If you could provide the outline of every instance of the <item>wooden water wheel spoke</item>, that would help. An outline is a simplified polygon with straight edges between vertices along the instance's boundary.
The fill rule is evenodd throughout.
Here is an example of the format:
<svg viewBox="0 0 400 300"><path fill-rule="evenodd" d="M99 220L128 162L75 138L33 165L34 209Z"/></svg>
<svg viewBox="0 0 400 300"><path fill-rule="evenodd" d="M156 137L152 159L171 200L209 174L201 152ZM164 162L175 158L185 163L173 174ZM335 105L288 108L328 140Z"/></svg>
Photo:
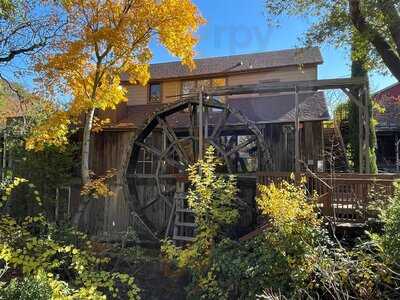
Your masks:
<svg viewBox="0 0 400 300"><path fill-rule="evenodd" d="M228 157L237 152L243 148L256 141L258 139L254 136L250 138L235 146L227 153L226 154Z"/></svg>
<svg viewBox="0 0 400 300"><path fill-rule="evenodd" d="M214 140L217 136L219 136L228 119L230 115L230 111L228 110L224 110L222 117L219 120L212 133L210 137L210 139Z"/></svg>
<svg viewBox="0 0 400 300"><path fill-rule="evenodd" d="M157 192L160 198L164 200L164 202L170 206L171 208L172 204L164 195L162 191L160 180L160 176L161 164L159 160L156 171L156 178Z"/></svg>
<svg viewBox="0 0 400 300"><path fill-rule="evenodd" d="M262 152L265 157L265 162L268 166L268 167L273 169L273 163L269 143L265 141L262 133L255 123L247 119L240 111L234 110L233 110L235 117L248 128L252 131L259 141L263 141L263 143L258 143L261 148Z"/></svg>
<svg viewBox="0 0 400 300"><path fill-rule="evenodd" d="M188 130L189 132L189 136L194 137L195 137L195 119L194 115L195 113L195 106L193 104L189 104L188 108L189 112L189 126Z"/></svg>
<svg viewBox="0 0 400 300"><path fill-rule="evenodd" d="M213 140L209 140L209 142L217 151L219 153L223 156L227 169L229 173L232 173L232 166L228 156L221 146L214 141Z"/></svg>
<svg viewBox="0 0 400 300"><path fill-rule="evenodd" d="M140 208L140 211L144 211L145 210L154 204L158 201L159 201L158 197L156 197L154 198L143 206L143 207Z"/></svg>
<svg viewBox="0 0 400 300"><path fill-rule="evenodd" d="M196 115L197 109L195 105L194 104L190 104L189 107L189 118L190 124L188 129L189 131L189 136L192 137L192 146L193 160L194 158L194 161L198 154L197 151L197 145L198 143L196 142L198 138L198 132L196 132L196 119L197 121Z"/></svg>
<svg viewBox="0 0 400 300"><path fill-rule="evenodd" d="M189 159L186 154L186 153L182 148L176 135L173 129L171 129L167 122L164 118L158 117L159 124L162 126L163 130L170 142L173 146L176 152L182 161L187 165L189 165Z"/></svg>
<svg viewBox="0 0 400 300"><path fill-rule="evenodd" d="M137 142L134 143L142 147L146 150L160 158L164 161L172 166L182 170L185 170L185 168L182 164L177 161L176 160L165 157L166 156L165 153L150 145L143 143L137 141Z"/></svg>

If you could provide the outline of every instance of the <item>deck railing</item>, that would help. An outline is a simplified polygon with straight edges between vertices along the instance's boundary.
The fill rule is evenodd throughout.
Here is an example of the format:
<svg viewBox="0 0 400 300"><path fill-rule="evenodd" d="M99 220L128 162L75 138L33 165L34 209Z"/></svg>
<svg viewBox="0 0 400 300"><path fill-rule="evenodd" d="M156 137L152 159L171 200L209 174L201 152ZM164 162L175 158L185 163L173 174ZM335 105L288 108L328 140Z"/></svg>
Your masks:
<svg viewBox="0 0 400 300"><path fill-rule="evenodd" d="M318 173L314 174L308 173L304 173L295 176L295 182L299 182L302 177L305 187L310 195L315 192L318 194L318 205L323 215L332 218L338 222L360 223L364 222L369 218L376 217L377 213L372 204L376 201L384 200L393 195L394 189L394 182L400 178L398 175L386 174L380 174L376 175L368 174L340 173L331 174L329 173ZM258 184L267 184L284 180L289 181L293 181L291 173L287 172L259 172L257 178Z"/></svg>

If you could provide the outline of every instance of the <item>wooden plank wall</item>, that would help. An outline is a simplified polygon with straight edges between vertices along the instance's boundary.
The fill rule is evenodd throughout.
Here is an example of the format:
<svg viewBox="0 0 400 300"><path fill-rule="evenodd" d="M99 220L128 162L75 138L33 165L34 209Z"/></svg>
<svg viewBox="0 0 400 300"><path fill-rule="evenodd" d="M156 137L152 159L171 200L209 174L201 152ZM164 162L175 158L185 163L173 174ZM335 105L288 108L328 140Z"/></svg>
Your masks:
<svg viewBox="0 0 400 300"><path fill-rule="evenodd" d="M84 222L87 231L94 235L108 236L115 236L125 231L130 224L130 219L127 201L124 197L121 165L124 159L130 139L135 132L113 131L104 131L94 135L91 147L91 170L97 175L103 175L107 170L115 169L119 171L119 179L114 181L111 186L114 196L107 199L101 199L92 201L85 217ZM272 145L272 157L275 164L275 169L270 171L294 171L294 137L293 124L268 124L264 126L264 133L266 138ZM308 166L312 169L315 169L317 160L321 159L323 150L322 122L304 122L301 131L301 157L306 162L314 161L314 165ZM160 201L145 211L148 219L156 225L161 226L165 223L168 212L163 201ZM155 196L155 191L154 184L146 185L146 183L143 187L139 185L139 194L143 196L141 202L142 206L152 200Z"/></svg>
<svg viewBox="0 0 400 300"><path fill-rule="evenodd" d="M264 133L265 139L271 144L271 154L274 165L274 169L269 171L281 172L284 171L294 171L294 123L280 124L266 124L264 128ZM300 133L300 151L301 159L306 163L311 170L317 170L317 160L323 160L323 126L322 121L317 121L313 122L305 122L301 123L302 127Z"/></svg>
<svg viewBox="0 0 400 300"><path fill-rule="evenodd" d="M323 150L324 152L323 127L323 121L316 121L314 122L306 122L302 123L303 127L301 131L300 140L301 145L300 148L300 155L302 160L307 164L308 168L314 171L317 171L317 164L318 160L324 162Z"/></svg>
<svg viewBox="0 0 400 300"><path fill-rule="evenodd" d="M91 159L90 163L91 169L97 176L103 175L108 170L115 169L119 172L112 182L110 186L114 194L113 196L106 199L96 199L92 201L84 219L85 229L92 234L105 236L114 234L120 232L125 231L129 222L129 211L127 202L124 196L122 182L123 184L122 176L124 175L121 166L125 158L130 139L134 133L121 131L103 131L94 135L91 145Z"/></svg>

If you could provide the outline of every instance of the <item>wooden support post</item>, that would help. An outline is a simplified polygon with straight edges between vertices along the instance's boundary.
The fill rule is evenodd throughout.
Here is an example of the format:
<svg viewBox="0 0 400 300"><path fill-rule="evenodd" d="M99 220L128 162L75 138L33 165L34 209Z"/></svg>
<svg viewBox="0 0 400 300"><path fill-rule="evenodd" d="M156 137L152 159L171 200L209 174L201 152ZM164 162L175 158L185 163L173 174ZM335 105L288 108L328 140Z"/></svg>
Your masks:
<svg viewBox="0 0 400 300"><path fill-rule="evenodd" d="M363 150L364 140L363 135L364 135L363 116L363 107L359 107L358 110L358 116L359 138L359 163L359 173L363 173L364 172L364 168Z"/></svg>
<svg viewBox="0 0 400 300"><path fill-rule="evenodd" d="M6 154L7 148L7 137L6 130L4 130L3 139L3 145L2 162L2 168L1 179L4 180L5 178L6 171L7 165L7 152Z"/></svg>
<svg viewBox="0 0 400 300"><path fill-rule="evenodd" d="M299 106L298 89L296 85L295 88L295 169L296 175L300 173L300 132L299 113Z"/></svg>
<svg viewBox="0 0 400 300"><path fill-rule="evenodd" d="M55 201L55 221L58 222L59 218L59 189L57 186L56 190Z"/></svg>
<svg viewBox="0 0 400 300"><path fill-rule="evenodd" d="M198 158L200 161L203 157L203 145L204 141L203 137L204 137L203 118L203 93L201 90L199 93L199 108L198 112L199 116L199 147Z"/></svg>
<svg viewBox="0 0 400 300"><path fill-rule="evenodd" d="M396 156L396 172L398 173L400 170L400 153L399 148L400 144L400 140L397 136L396 134L395 150Z"/></svg>
<svg viewBox="0 0 400 300"><path fill-rule="evenodd" d="M208 137L208 129L209 125L208 123L209 115L208 111L209 113L209 108L207 107L205 107L205 111L204 126L204 138L207 139Z"/></svg>
<svg viewBox="0 0 400 300"><path fill-rule="evenodd" d="M365 147L364 151L365 157L365 167L366 173L370 174L370 157L369 153L370 149L370 116L368 104L370 95L369 94L369 88L367 84L364 85L363 94L364 98L365 120L364 127L365 125Z"/></svg>

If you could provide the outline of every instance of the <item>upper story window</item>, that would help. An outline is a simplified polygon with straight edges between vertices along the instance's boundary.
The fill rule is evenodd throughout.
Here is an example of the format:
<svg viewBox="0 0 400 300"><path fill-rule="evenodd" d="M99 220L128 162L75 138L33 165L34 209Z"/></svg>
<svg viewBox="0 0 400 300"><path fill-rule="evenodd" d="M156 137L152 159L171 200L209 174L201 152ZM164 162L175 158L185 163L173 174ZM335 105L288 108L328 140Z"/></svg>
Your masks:
<svg viewBox="0 0 400 300"><path fill-rule="evenodd" d="M205 89L213 87L219 87L226 86L226 78L214 78L212 79L208 79L190 80L186 80L182 81L182 94L188 94L193 93L202 89L203 88ZM220 100L224 101L226 97L219 97Z"/></svg>
<svg viewBox="0 0 400 300"><path fill-rule="evenodd" d="M149 88L149 103L160 103L161 101L161 84L159 83L150 83Z"/></svg>
<svg viewBox="0 0 400 300"><path fill-rule="evenodd" d="M197 88L197 85L195 80L184 80L186 81L182 81L182 94L189 94L195 92Z"/></svg>

